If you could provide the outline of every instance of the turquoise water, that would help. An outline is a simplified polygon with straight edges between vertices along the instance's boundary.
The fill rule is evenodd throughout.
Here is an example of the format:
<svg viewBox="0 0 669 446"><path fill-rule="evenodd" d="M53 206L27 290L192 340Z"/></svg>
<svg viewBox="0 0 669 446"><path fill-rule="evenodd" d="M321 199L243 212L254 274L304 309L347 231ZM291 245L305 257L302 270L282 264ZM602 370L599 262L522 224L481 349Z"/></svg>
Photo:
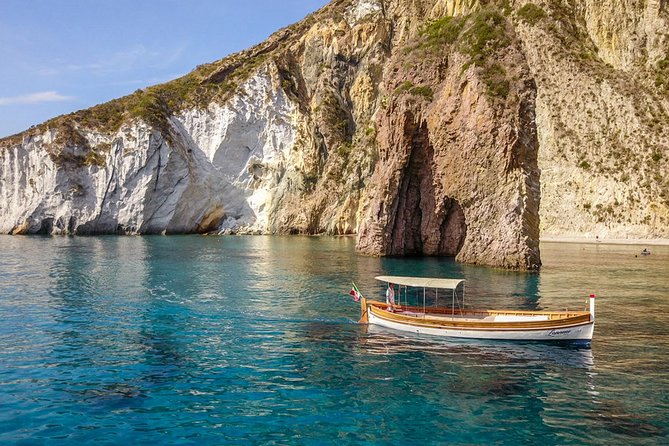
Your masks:
<svg viewBox="0 0 669 446"><path fill-rule="evenodd" d="M568 244L542 244L542 273L531 275L456 264L449 259L382 259L356 256L352 238L280 237L2 237L0 246L0 444L330 444L337 443L396 444L669 444L669 247L651 247L651 257L637 257L642 247ZM404 335L358 325L359 307L346 295L353 279L367 296L382 296L383 285L372 280L378 274L466 277L468 305L537 309L584 308L589 292L598 294L597 323L591 350L527 343L440 340Z"/></svg>

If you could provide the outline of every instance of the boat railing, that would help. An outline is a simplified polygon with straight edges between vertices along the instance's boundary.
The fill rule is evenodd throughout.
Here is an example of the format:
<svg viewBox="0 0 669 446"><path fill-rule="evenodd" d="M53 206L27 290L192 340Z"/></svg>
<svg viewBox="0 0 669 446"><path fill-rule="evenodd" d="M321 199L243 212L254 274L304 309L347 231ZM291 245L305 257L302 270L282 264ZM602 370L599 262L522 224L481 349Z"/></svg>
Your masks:
<svg viewBox="0 0 669 446"><path fill-rule="evenodd" d="M582 324L591 320L588 312L572 313L565 313L555 312L555 318L550 313L533 317L520 315L514 319L498 319L500 315L489 315L486 311L470 312L468 314L452 316L448 314L425 313L406 311L378 311L387 309L385 304L380 302L371 303L371 313L384 319L400 322L412 321L416 324L428 326L440 326L480 328L494 329L563 327ZM504 315L505 312L497 312Z"/></svg>
<svg viewBox="0 0 669 446"><path fill-rule="evenodd" d="M590 312L586 311L541 311L519 310L490 310L470 309L460 308L457 312L453 312L452 308L444 307L428 307L405 305L400 305L390 306L384 302L376 301L368 301L369 304L377 308L411 317L420 317L424 318L433 315L444 317L444 316L472 318L484 318L490 316L503 316L514 317L545 316L546 320L555 320L581 316Z"/></svg>

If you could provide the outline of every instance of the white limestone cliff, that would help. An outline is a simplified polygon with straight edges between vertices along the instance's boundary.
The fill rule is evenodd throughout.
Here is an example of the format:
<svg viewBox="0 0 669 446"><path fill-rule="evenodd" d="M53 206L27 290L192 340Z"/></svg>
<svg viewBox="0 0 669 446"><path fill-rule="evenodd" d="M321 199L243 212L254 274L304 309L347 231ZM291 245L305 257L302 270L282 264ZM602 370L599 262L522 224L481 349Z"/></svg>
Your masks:
<svg viewBox="0 0 669 446"><path fill-rule="evenodd" d="M228 229L266 232L268 225L267 205L288 170L297 164L291 157L295 136L295 106L281 89L277 79L276 68L268 64L251 77L224 106L214 103L204 110L192 109L170 118L171 134L168 138L141 121L128 122L110 139L81 128L82 135L91 147L104 142L111 145L103 165L80 165L66 161L58 166L46 149L54 140L57 130L48 130L0 152L0 233L47 233L58 234L98 232L140 233L189 232ZM85 151L80 147L70 147L72 154Z"/></svg>

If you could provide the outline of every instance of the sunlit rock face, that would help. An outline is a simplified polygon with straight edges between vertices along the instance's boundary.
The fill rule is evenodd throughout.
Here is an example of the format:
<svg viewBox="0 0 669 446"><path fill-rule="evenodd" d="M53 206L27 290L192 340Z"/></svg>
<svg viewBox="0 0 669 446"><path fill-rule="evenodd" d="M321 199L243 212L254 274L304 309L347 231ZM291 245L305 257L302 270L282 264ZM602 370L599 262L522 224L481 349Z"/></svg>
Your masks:
<svg viewBox="0 0 669 446"><path fill-rule="evenodd" d="M268 225L267 199L276 189L288 163L289 152L294 142L294 108L268 67L251 76L241 87L245 93L232 96L224 105L213 103L204 110L190 109L169 118L167 135L140 121L130 122L109 138L83 128L75 129L81 141L66 141L59 154L54 155L52 146L60 130L48 131L3 151L0 196L3 201L0 231L12 233L45 233L49 234L86 233L122 233L205 232L235 227L249 231L262 230ZM108 145L100 163L89 155L99 145Z"/></svg>
<svg viewBox="0 0 669 446"><path fill-rule="evenodd" d="M198 67L189 75L86 110L60 117L0 141L0 232L17 234L280 233L357 234L359 252L376 255L449 255L461 261L517 269L535 269L540 265L538 236L669 237L669 70L666 2L592 2L508 3L442 0L338 0L249 50Z"/></svg>
<svg viewBox="0 0 669 446"><path fill-rule="evenodd" d="M448 255L469 263L484 263L514 269L537 269L540 264L538 241L539 205L539 171L537 163L538 146L534 107L536 88L520 46L503 17L498 15L499 25L497 31L505 35L505 43L498 48L498 71L507 72L499 80L509 91L492 91L485 73L473 66L470 58L455 52L436 51L431 47L412 49L421 42L408 44L409 51L400 52L400 56L389 61L384 82L387 89L396 93L379 112L377 120L380 160L370 182L367 212L360 225L358 248L364 252L383 255ZM484 65L482 70L494 70Z"/></svg>
<svg viewBox="0 0 669 446"><path fill-rule="evenodd" d="M532 24L519 20L516 29L537 87L536 109L539 144L538 163L541 170L541 188L540 229L542 236L606 238L669 238L669 99L669 11L666 1L608 1L555 2L544 8L546 16Z"/></svg>

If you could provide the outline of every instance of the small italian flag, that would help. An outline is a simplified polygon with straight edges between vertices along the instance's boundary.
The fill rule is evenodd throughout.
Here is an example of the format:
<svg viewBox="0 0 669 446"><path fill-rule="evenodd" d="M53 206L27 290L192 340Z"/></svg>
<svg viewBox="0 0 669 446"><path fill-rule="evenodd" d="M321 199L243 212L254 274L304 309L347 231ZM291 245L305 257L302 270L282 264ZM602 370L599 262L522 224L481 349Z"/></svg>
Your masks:
<svg viewBox="0 0 669 446"><path fill-rule="evenodd" d="M356 283L352 283L353 286L349 294L353 296L353 297L356 302L359 301L362 296L357 287L355 284Z"/></svg>

